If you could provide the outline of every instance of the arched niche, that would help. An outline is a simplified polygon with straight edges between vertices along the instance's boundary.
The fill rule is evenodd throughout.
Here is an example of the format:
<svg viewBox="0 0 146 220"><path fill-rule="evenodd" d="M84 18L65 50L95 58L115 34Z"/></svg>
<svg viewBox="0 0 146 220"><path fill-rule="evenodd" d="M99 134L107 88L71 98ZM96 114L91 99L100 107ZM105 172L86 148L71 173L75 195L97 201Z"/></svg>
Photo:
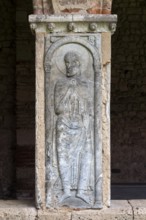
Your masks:
<svg viewBox="0 0 146 220"><path fill-rule="evenodd" d="M45 137L46 143L46 191L47 207L54 207L56 199L59 198L62 191L60 180L59 163L57 152L56 135L57 131L56 130L57 115L55 115L55 89L58 82L65 82L63 87L66 87L67 81L65 74L66 70L61 66L61 62L65 62L63 60L64 55L68 52L73 51L76 53L80 54L80 62L83 64L81 68L81 75L79 80L85 79L83 80L89 85L85 89L90 88L90 101L91 115L90 120L92 129L91 130L92 135L90 146L93 150L91 154L88 151L85 157L89 155L88 159L84 160L84 168L86 165L86 160L90 165L91 169L90 178L89 177L93 189L88 192L91 198L92 202L90 203L86 203L81 199L76 198L76 193L78 190L78 185L72 188L72 192L71 198L66 205L70 204L71 206L76 207L78 201L80 201L80 207L102 208L103 193L102 186L102 138L101 140L102 132L101 110L102 102L101 82L102 78L101 73L101 68L100 55L98 50L95 50L94 46L87 41L83 39L78 37L73 36L71 37L67 37L60 39L55 42L50 46L46 44L46 50L44 62L45 74L45 129L46 133ZM88 65L82 62L82 54L84 54L84 59L89 56ZM81 166L82 173L77 173L78 182L80 182L80 179L84 173ZM80 91L84 97L83 87ZM86 170L89 166L87 165ZM62 93L61 97L64 95Z"/></svg>

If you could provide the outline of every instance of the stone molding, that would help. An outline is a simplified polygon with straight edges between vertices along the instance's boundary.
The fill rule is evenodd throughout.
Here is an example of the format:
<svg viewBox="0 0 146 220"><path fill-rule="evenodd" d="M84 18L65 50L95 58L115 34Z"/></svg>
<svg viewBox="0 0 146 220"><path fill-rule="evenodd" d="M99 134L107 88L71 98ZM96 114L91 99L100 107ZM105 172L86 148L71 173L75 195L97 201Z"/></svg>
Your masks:
<svg viewBox="0 0 146 220"><path fill-rule="evenodd" d="M71 15L50 15L52 16L44 15L30 15L29 18L30 26L32 31L50 33L67 33L71 32L76 33L90 33L109 32L114 33L116 29L117 16L115 15L73 15L69 14Z"/></svg>

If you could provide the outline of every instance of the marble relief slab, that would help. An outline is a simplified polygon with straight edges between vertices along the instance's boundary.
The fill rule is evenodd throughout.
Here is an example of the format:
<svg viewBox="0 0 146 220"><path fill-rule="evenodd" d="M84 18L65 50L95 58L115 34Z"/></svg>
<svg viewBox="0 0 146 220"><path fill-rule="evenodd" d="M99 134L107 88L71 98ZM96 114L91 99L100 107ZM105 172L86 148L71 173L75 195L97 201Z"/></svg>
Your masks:
<svg viewBox="0 0 146 220"><path fill-rule="evenodd" d="M44 66L45 70L45 109L46 155L46 207L56 207L65 206L79 208L102 208L102 140L101 105L102 101L101 84L101 64L100 60L101 56L100 49L100 34L96 35L90 35L65 37L51 36L46 37L45 54Z"/></svg>

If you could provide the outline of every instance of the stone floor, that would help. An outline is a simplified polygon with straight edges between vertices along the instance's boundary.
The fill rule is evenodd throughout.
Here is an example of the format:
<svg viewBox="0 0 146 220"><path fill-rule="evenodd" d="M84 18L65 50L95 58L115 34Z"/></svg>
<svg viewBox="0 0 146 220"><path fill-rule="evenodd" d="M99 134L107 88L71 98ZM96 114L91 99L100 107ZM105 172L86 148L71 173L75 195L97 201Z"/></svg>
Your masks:
<svg viewBox="0 0 146 220"><path fill-rule="evenodd" d="M100 210L92 210L86 209L88 210L72 209L64 208L56 210L57 209L47 210L39 210L35 209L35 205L34 201L28 200L0 200L0 220L146 220L146 186L125 186L119 185L117 186L112 186L112 196L111 207Z"/></svg>
<svg viewBox="0 0 146 220"><path fill-rule="evenodd" d="M34 202L32 201L2 201L1 199L0 204L0 220L146 220L146 200L112 200L110 209L108 208L101 210L80 210L78 209L72 210L65 208L61 210L36 210L34 206Z"/></svg>

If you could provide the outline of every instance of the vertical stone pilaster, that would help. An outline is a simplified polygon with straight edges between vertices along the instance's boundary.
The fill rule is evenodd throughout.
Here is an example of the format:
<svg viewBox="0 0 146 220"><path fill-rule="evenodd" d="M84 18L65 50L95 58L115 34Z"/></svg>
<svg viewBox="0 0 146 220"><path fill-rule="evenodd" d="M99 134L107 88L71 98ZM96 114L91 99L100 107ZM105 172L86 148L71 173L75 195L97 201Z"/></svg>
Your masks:
<svg viewBox="0 0 146 220"><path fill-rule="evenodd" d="M36 169L36 205L38 208L46 206L45 205L45 121L44 116L45 118L44 111L44 104L45 100L44 95L44 70L43 66L44 54L44 33L37 33L36 36L36 149L35 153L36 165L35 163Z"/></svg>
<svg viewBox="0 0 146 220"><path fill-rule="evenodd" d="M111 82L111 33L102 33L102 74L102 85L103 91L102 89L103 95L103 101L102 105L103 111L102 110L103 128L103 189L104 187L103 196L103 202L108 206L110 206L111 185L106 183L108 179L110 184L111 176L111 168L110 163L111 165L110 156L111 158L110 151L111 153L110 144L110 98L111 90L110 92Z"/></svg>
<svg viewBox="0 0 146 220"><path fill-rule="evenodd" d="M111 32L114 32L116 21L116 15L103 16L93 15L44 16L37 16L31 15L29 19L32 28L36 35L36 201L38 209L41 207L46 208L66 206L73 208L88 208L99 209L110 206L110 93L111 51ZM81 73L75 77L68 76L69 73L76 74L76 70ZM75 72L71 71L68 65L75 65ZM68 158L74 154L73 160ZM81 118L85 118L81 124ZM67 151L68 146L72 148ZM70 181L68 175L68 171L70 176ZM80 104L84 101L84 105ZM78 101L78 106L75 102Z"/></svg>

